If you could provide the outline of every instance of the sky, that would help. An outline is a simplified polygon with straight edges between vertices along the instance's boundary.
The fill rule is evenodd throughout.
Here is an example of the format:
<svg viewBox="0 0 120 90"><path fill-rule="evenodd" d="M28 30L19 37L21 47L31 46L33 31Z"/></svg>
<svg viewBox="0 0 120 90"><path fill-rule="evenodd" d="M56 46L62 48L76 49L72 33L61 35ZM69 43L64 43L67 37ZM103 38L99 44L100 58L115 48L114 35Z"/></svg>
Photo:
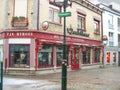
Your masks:
<svg viewBox="0 0 120 90"><path fill-rule="evenodd" d="M98 0L98 1L107 3L114 2L119 3L120 5L120 0Z"/></svg>
<svg viewBox="0 0 120 90"><path fill-rule="evenodd" d="M120 4L120 0L88 0L95 4L99 2L101 2L107 4L112 3L110 2L115 2Z"/></svg>

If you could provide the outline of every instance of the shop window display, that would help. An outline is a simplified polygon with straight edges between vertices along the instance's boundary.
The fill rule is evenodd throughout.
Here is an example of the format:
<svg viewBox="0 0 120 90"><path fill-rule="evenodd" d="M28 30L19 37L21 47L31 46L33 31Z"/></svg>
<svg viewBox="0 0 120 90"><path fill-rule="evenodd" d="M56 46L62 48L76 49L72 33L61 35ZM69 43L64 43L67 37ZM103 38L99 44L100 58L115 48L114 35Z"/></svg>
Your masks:
<svg viewBox="0 0 120 90"><path fill-rule="evenodd" d="M61 62L63 58L63 53L62 46L57 46L57 56L56 54L57 62L57 66L60 66L61 64Z"/></svg>
<svg viewBox="0 0 120 90"><path fill-rule="evenodd" d="M94 62L96 63L100 62L100 48L95 48L94 51Z"/></svg>
<svg viewBox="0 0 120 90"><path fill-rule="evenodd" d="M52 57L53 59L52 54L52 45L50 44L44 44L42 49L39 53L38 55L39 67L49 67L53 66L53 62Z"/></svg>
<svg viewBox="0 0 120 90"><path fill-rule="evenodd" d="M27 45L10 45L10 57L9 66L12 67L29 67L29 46Z"/></svg>
<svg viewBox="0 0 120 90"><path fill-rule="evenodd" d="M114 51L113 56L113 61L115 64L116 60L116 53Z"/></svg>
<svg viewBox="0 0 120 90"><path fill-rule="evenodd" d="M90 47L86 47L86 49L87 50L83 51L83 64L90 64L90 54L91 48Z"/></svg>

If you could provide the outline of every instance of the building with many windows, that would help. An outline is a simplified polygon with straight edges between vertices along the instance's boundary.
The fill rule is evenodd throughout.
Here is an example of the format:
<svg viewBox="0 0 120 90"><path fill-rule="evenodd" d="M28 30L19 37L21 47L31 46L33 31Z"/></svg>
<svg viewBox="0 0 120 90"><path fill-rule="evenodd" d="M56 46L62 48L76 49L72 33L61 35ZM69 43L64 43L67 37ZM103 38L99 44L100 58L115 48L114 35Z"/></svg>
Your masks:
<svg viewBox="0 0 120 90"><path fill-rule="evenodd" d="M3 18L4 19L1 28L0 37L0 41L1 53L4 53L3 58L4 63L4 67L7 73L16 73L14 72L20 73L24 72L30 74L35 72L36 71L40 71L38 72L42 73L42 71L48 71L48 70L52 72L61 68L61 63L63 55L63 19L62 17L58 17L58 12L62 12L63 10L62 6L58 3L54 3L53 0L2 0L2 3L3 1L5 6L4 9L5 9L4 14L5 14ZM102 33L102 10L91 3L85 0L77 0L72 2L72 7L67 7L67 11L71 12L71 16L67 17L66 24L66 44L67 51L66 49L67 59L67 65L69 69L74 70L81 69L88 66L99 66L102 64L103 58L103 54ZM44 25L45 21L49 22L49 27L46 27L46 25Z"/></svg>
<svg viewBox="0 0 120 90"><path fill-rule="evenodd" d="M113 3L113 4L111 3L112 4L108 6L103 4L98 5L103 9L103 16L102 14L103 20L103 36L106 35L108 39L107 45L106 45L104 50L105 50L104 64L107 65L105 64L114 65L112 64L118 65L119 62L120 64L120 10L116 10L119 9L116 7L120 5Z"/></svg>

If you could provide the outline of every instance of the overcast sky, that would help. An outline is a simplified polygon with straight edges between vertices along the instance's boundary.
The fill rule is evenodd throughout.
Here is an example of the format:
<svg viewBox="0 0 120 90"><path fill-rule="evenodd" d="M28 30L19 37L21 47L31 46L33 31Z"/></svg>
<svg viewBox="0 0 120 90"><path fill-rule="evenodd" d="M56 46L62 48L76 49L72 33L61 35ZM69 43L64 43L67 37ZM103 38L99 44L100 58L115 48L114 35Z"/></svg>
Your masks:
<svg viewBox="0 0 120 90"><path fill-rule="evenodd" d="M119 3L120 5L120 0L98 0L98 1L107 3L114 2Z"/></svg>
<svg viewBox="0 0 120 90"><path fill-rule="evenodd" d="M88 0L95 4L99 2L101 2L106 4L110 4L111 2L115 2L120 4L120 0Z"/></svg>

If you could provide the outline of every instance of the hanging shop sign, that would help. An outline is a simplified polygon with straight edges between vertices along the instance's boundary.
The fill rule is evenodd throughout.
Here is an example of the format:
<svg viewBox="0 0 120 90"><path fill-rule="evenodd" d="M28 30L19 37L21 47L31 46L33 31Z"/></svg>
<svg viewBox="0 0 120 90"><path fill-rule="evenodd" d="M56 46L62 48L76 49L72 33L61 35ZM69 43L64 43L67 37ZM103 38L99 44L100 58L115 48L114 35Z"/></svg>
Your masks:
<svg viewBox="0 0 120 90"><path fill-rule="evenodd" d="M105 41L109 40L108 39L106 35L103 35L103 36L102 40Z"/></svg>
<svg viewBox="0 0 120 90"><path fill-rule="evenodd" d="M84 30L77 29L77 31L74 31L73 28L67 28L67 32L71 35L79 35L87 37L89 37L89 34L85 33Z"/></svg>
<svg viewBox="0 0 120 90"><path fill-rule="evenodd" d="M106 35L103 35L102 40L104 45L107 45L108 41L108 39Z"/></svg>
<svg viewBox="0 0 120 90"><path fill-rule="evenodd" d="M49 26L49 22L48 21L44 21L42 24L42 28L43 30L47 30Z"/></svg>

